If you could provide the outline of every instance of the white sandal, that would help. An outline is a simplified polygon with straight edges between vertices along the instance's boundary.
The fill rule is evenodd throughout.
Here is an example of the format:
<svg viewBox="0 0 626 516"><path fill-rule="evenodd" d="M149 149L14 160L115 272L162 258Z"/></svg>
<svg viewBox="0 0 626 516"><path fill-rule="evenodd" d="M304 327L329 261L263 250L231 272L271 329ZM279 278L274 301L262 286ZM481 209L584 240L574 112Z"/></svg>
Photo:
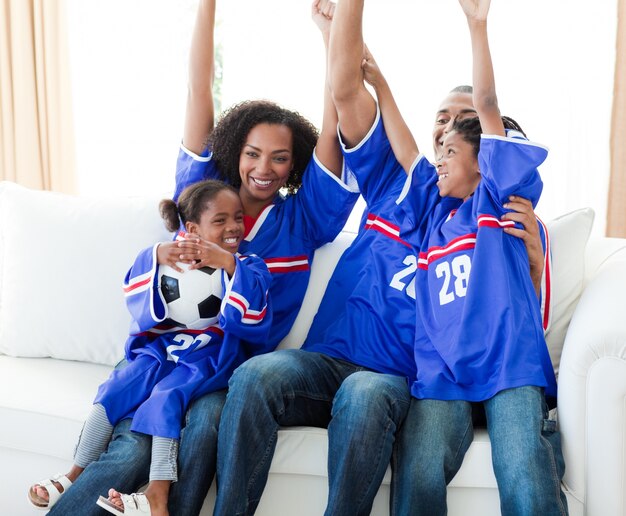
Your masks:
<svg viewBox="0 0 626 516"><path fill-rule="evenodd" d="M50 478L42 480L29 488L28 499L32 506L40 510L48 510L54 506L59 499L67 490L73 484L66 476L59 473ZM38 495L34 488L38 486L45 489L48 493L48 501ZM59 490L55 484L55 482L62 486L63 490Z"/></svg>
<svg viewBox="0 0 626 516"><path fill-rule="evenodd" d="M103 496L100 496L96 503L101 507L111 513L119 516L123 515L130 516L151 516L150 504L144 493L133 493L129 495L125 494L120 494L124 509L122 510L107 498Z"/></svg>

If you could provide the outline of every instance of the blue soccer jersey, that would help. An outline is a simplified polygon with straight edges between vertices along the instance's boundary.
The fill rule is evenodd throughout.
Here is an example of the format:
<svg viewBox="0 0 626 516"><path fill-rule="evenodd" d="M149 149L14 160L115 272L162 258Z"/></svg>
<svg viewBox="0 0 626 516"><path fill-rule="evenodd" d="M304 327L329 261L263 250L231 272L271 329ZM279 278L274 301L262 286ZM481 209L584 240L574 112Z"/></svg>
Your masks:
<svg viewBox="0 0 626 516"><path fill-rule="evenodd" d="M311 264L315 250L334 239L343 227L359 195L358 188L349 178L345 183L341 181L321 164L314 154L303 176L303 184L296 194L284 198L278 197L260 213L240 244L240 252L244 254L254 254L264 259L272 275L270 294L273 301L273 325L269 338L269 344L274 347L285 337L291 328L300 308L309 281ZM200 157L182 148L179 154L176 177L176 198L186 186L199 180L219 178L214 162L208 157ZM351 178L350 173L344 173L346 177Z"/></svg>
<svg viewBox="0 0 626 516"><path fill-rule="evenodd" d="M416 162L400 203L407 215L400 225L410 233L405 236L419 251L416 285L418 317L426 331L416 334L414 353L418 376L412 387L412 393L416 398L453 399L482 401L505 389L529 385L544 387L548 397L556 397L556 381L544 337L540 306L529 275L528 256L522 240L504 233L503 227L515 225L510 221L500 221L506 210L503 206L513 194L529 199L535 206L543 187L537 168L548 156L545 148L509 133L507 137L482 135L479 160L482 179L472 197L464 202L457 199L439 197L435 168L422 157Z"/></svg>
<svg viewBox="0 0 626 516"><path fill-rule="evenodd" d="M263 260L253 256L237 257L235 271L231 278L222 270L223 295L218 324L198 331L176 326L168 319L167 306L160 288L155 246L141 252L126 277L124 287L128 307L132 317L131 334L126 342L125 353L128 364L125 368L114 370L108 380L100 386L95 402L102 404L110 421L114 425L122 419L133 416L132 430L156 436L178 438L186 409L191 401L207 393L226 388L230 377L236 367L252 356L269 350L267 342L272 322L271 302L267 295L272 278Z"/></svg>
<svg viewBox="0 0 626 516"><path fill-rule="evenodd" d="M367 206L356 238L340 259L329 282L325 294L302 349L319 352L363 366L378 372L413 378L416 372L412 352L415 333L415 301L414 278L417 266L417 257L411 245L400 237L396 215L399 209L396 204L407 178L406 174L394 156L379 113L374 125L363 141L353 148L344 150L346 164L355 175Z"/></svg>

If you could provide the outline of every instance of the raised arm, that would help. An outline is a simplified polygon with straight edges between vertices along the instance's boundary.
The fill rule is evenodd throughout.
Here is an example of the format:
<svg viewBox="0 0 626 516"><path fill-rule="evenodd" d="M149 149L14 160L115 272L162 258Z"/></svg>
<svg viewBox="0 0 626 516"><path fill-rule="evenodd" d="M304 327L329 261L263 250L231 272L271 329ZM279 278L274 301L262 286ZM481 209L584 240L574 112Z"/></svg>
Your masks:
<svg viewBox="0 0 626 516"><path fill-rule="evenodd" d="M473 102L479 117L483 133L495 135L505 135L504 126L502 122L498 106L493 69L487 34L487 17L490 5L490 0L459 0L467 19L471 39L473 62Z"/></svg>
<svg viewBox="0 0 626 516"><path fill-rule="evenodd" d="M489 47L487 33L487 17L490 5L490 0L459 0L467 19L472 43L473 65L473 102L478 114L484 134L505 135L504 127L498 106L493 68ZM519 222L524 226L524 230L512 228L504 231L523 240L528 253L530 266L530 275L537 294L540 294L542 277L544 270L544 254L535 216L530 202L516 196L506 207L513 210L502 217L506 220L513 220Z"/></svg>
<svg viewBox="0 0 626 516"><path fill-rule="evenodd" d="M359 143L373 125L376 115L376 102L363 83L363 73L361 66L364 48L362 30L363 0L339 0L331 27L331 33L329 49L329 78L333 100L338 113L339 125L345 143L351 147Z"/></svg>
<svg viewBox="0 0 626 516"><path fill-rule="evenodd" d="M387 82L375 60L367 47L365 47L362 65L365 81L372 85L376 93L386 133L396 158L407 174L419 153L419 150L411 132L402 116Z"/></svg>
<svg viewBox="0 0 626 516"><path fill-rule="evenodd" d="M200 0L198 7L195 25L192 37L189 61L188 93L183 138L183 145L189 150L197 154L201 153L205 148L207 139L214 127L213 81L214 77L214 32L216 0Z"/></svg>
<svg viewBox="0 0 626 516"><path fill-rule="evenodd" d="M337 134L337 130L338 118L336 109L332 99L328 77L328 67L326 67L326 75L324 95L324 110L321 130L315 151L318 158L325 167L338 177L341 177L343 165L343 160ZM328 53L330 36L331 24L335 9L336 3L326 0L313 0L311 16L314 22L319 29L323 39L326 57L326 63L328 63Z"/></svg>

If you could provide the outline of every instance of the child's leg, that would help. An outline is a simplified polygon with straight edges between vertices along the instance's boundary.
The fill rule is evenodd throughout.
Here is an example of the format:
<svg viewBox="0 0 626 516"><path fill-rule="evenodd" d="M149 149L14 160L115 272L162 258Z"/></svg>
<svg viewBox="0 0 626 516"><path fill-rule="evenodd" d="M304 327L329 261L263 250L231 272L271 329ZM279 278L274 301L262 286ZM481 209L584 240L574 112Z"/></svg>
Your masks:
<svg viewBox="0 0 626 516"><path fill-rule="evenodd" d="M555 422L548 419L548 411L542 388L527 386L502 391L492 398L484 402L487 419L487 425L492 447L492 459L500 493L501 511L504 516L519 515L537 516L568 515L566 498L561 489L561 481L564 471L564 466L560 444L560 438Z"/></svg>
<svg viewBox="0 0 626 516"><path fill-rule="evenodd" d="M93 405L92 410L84 425L76 450L74 458L74 464L83 469L93 462L97 460L105 449L109 442L113 432L113 426L108 419L104 407L97 403Z"/></svg>
<svg viewBox="0 0 626 516"><path fill-rule="evenodd" d="M150 473L150 481L161 480L166 480L170 482L175 482L178 480L177 469L177 463L179 444L177 439L153 436L152 453L152 459Z"/></svg>
<svg viewBox="0 0 626 516"><path fill-rule="evenodd" d="M143 493L149 502L150 514L153 516L166 516L169 514L168 509L168 502L169 492L172 482L178 481L177 468L177 463L179 443L177 439L158 437L154 436L152 443L152 458L150 470L150 481L147 487ZM121 510L125 509L122 499L124 495L113 489L109 491L108 502L116 506ZM98 504L107 504L107 501L101 498Z"/></svg>
<svg viewBox="0 0 626 516"><path fill-rule="evenodd" d="M464 456L473 438L473 432L470 403L458 400L452 401L412 398L408 413L398 434L392 458L391 515L434 516L447 514L446 487L461 466Z"/></svg>
<svg viewBox="0 0 626 516"><path fill-rule="evenodd" d="M84 424L75 453L74 462L70 470L65 476L69 482L68 486L64 486L57 480L52 480L52 487L55 487L59 493L63 493L67 487L73 483L89 464L97 460L108 444L113 431L113 427L107 417L104 407L99 404L94 404L91 412ZM39 484L35 484L31 488L29 496L31 500L35 505L47 507L50 496L49 489Z"/></svg>

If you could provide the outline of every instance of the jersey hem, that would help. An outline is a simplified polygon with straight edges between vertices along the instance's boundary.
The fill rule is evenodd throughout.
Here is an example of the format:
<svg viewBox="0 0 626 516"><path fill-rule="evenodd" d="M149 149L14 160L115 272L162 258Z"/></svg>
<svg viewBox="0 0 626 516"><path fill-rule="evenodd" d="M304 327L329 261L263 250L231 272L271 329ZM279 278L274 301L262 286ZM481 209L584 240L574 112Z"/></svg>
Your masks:
<svg viewBox="0 0 626 516"><path fill-rule="evenodd" d="M376 114L375 119L372 125L366 134L361 141L352 148L348 148L343 141L342 136L340 130L339 123L337 129L339 139L342 149L344 153L349 154L357 151L368 141L378 125L381 117L380 109L377 102L376 107Z"/></svg>
<svg viewBox="0 0 626 516"><path fill-rule="evenodd" d="M314 149L312 157L319 168L333 180L337 183L344 189L352 193L359 193L359 189L357 185L356 189L352 187L345 181L343 179L346 174L345 162L342 159L342 168L341 179L338 177L323 164L319 159L316 153L316 149Z"/></svg>
<svg viewBox="0 0 626 516"><path fill-rule="evenodd" d="M197 161L203 162L207 162L211 160L212 158L212 153L210 153L206 156L202 156L197 154L193 152L188 149L181 143L180 147L181 148L179 149L192 158Z"/></svg>

